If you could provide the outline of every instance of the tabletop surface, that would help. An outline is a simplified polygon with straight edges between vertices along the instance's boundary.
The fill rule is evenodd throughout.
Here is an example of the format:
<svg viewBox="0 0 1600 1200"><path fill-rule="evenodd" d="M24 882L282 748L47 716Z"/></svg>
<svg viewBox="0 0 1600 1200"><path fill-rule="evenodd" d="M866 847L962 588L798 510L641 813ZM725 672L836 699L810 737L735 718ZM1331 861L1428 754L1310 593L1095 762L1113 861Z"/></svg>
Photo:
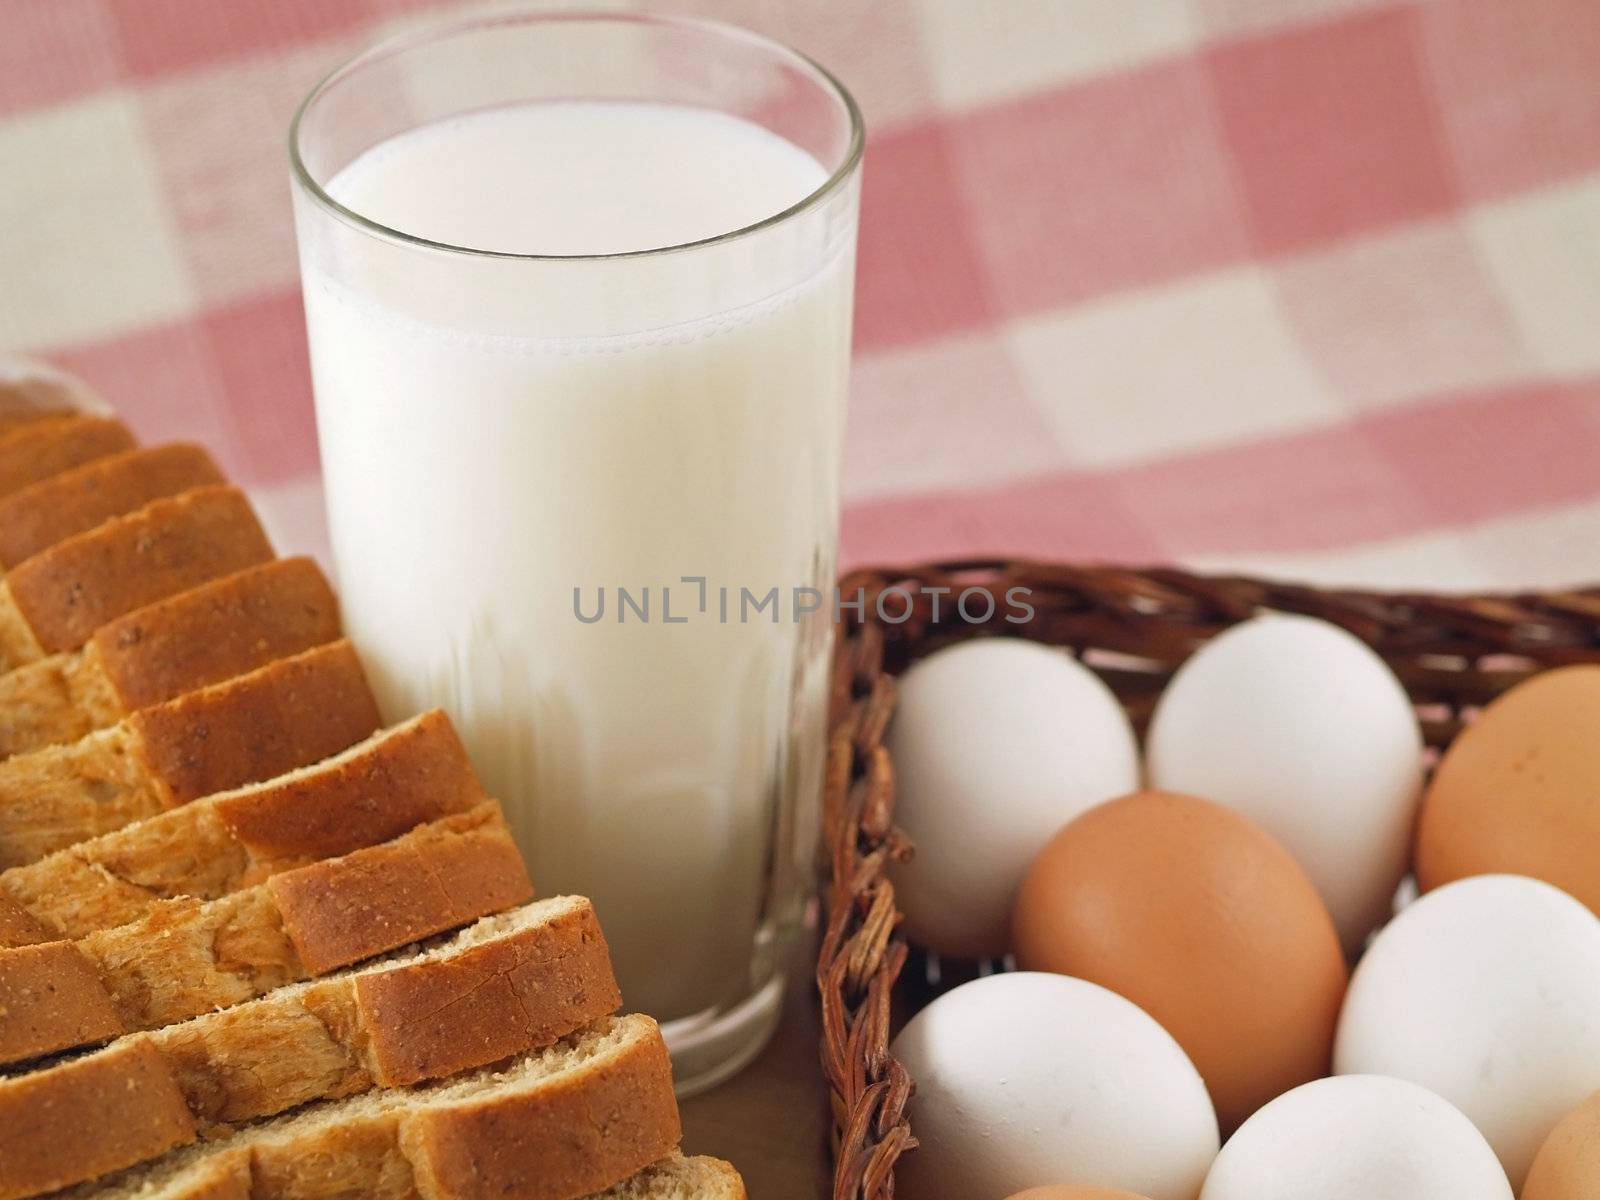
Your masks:
<svg viewBox="0 0 1600 1200"><path fill-rule="evenodd" d="M819 1016L809 959L797 954L782 1024L772 1043L753 1065L725 1085L683 1103L685 1152L713 1154L730 1160L742 1171L751 1200L821 1200L829 1195L828 1110L819 1059Z"/></svg>

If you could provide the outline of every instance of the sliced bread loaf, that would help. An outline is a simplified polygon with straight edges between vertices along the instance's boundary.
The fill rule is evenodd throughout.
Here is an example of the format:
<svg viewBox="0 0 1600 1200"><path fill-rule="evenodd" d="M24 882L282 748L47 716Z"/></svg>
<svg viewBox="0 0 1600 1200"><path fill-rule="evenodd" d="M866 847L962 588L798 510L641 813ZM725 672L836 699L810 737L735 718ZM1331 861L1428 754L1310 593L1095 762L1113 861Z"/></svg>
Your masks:
<svg viewBox="0 0 1600 1200"><path fill-rule="evenodd" d="M198 798L275 777L339 753L372 733L380 724L378 709L352 645L340 640L270 664L251 673L134 714L119 724L62 747L52 747L0 761L0 870L31 863L57 851Z"/></svg>
<svg viewBox="0 0 1600 1200"><path fill-rule="evenodd" d="M223 485L197 489L157 501L62 541L9 570L0 586L0 669L13 669L52 654L80 648L100 626L140 608L273 558L272 548L242 491Z"/></svg>
<svg viewBox="0 0 1600 1200"><path fill-rule="evenodd" d="M162 902L182 895L207 901L259 884L272 875L395 838L417 826L470 809L488 799L452 723L442 711L435 710L378 733L332 758L260 783L207 797L0 874L0 947L71 938L136 921Z"/></svg>
<svg viewBox="0 0 1600 1200"><path fill-rule="evenodd" d="M587 899L558 897L485 919L443 944L401 960L383 961L357 972L279 989L263 998L162 1029L123 1038L100 1051L0 1083L0 1162L52 1163L51 1179L85 1180L157 1157L172 1147L174 1130L219 1135L231 1125L273 1115L312 1101L442 1078L550 1045L614 1012L621 1003L603 936ZM101 1114L124 1133L105 1152L85 1158L81 1128L51 1118L73 1106Z"/></svg>
<svg viewBox="0 0 1600 1200"><path fill-rule="evenodd" d="M341 636L337 602L321 570L308 558L290 558L252 567L134 611L97 629L82 651L58 654L0 676L0 758L46 746L72 742L129 714L251 671L263 665Z"/></svg>
<svg viewBox="0 0 1600 1200"><path fill-rule="evenodd" d="M468 811L421 826L395 840L269 877L264 883L208 901L185 897L161 902L138 921L71 940L0 949L0 1063L14 1063L144 1029L154 1029L253 998L289 983L321 975L520 904L532 896L526 870L497 804L490 800Z"/></svg>
<svg viewBox="0 0 1600 1200"><path fill-rule="evenodd" d="M155 1168L143 1173L152 1180L148 1190L129 1190L142 1175L138 1171L125 1173L105 1192L89 1186L60 1194L60 1200L77 1200L81 1197L106 1196L110 1200L246 1200L277 1200L290 1194L280 1190L257 1190L244 1151L220 1152L194 1162L181 1172ZM748 1200L743 1180L730 1163L707 1157L688 1157L675 1153L584 1200ZM479 1200L479 1194L464 1187L447 1193L451 1200ZM291 1194L296 1200L313 1194L301 1188ZM519 1200L524 1193L519 1192L493 1200ZM403 1194L397 1189L380 1193L386 1198ZM319 1200L331 1193L318 1193Z"/></svg>
<svg viewBox="0 0 1600 1200"><path fill-rule="evenodd" d="M155 500L226 481L207 452L197 445L179 443L148 449L133 449L103 457L32 484L8 496L0 497L0 566L7 569L72 536L92 529L109 519L129 513Z"/></svg>
<svg viewBox="0 0 1600 1200"><path fill-rule="evenodd" d="M30 420L0 437L0 496L10 495L34 483L93 460L134 448L135 441L127 429L114 418L91 415L60 415L41 420Z"/></svg>
<svg viewBox="0 0 1600 1200"><path fill-rule="evenodd" d="M667 1052L654 1021L641 1015L606 1020L547 1049L522 1056L502 1070L487 1069L415 1089L387 1089L311 1107L221 1140L185 1148L155 1164L64 1192L60 1200L100 1197L109 1200L418 1200L575 1200L609 1189L675 1152L681 1133ZM146 1118L141 1112L101 1114L80 1107L36 1113L35 1120L106 1131L83 1150L84 1160L116 1161L116 1143ZM40 1162L30 1155L5 1166L0 1182L0 1200L16 1200L72 1182L55 1172L56 1159L47 1149ZM193 1132L174 1127L170 1144L180 1145ZM635 1191L615 1193L619 1197L652 1196ZM152 1134L161 1117L151 1116Z"/></svg>

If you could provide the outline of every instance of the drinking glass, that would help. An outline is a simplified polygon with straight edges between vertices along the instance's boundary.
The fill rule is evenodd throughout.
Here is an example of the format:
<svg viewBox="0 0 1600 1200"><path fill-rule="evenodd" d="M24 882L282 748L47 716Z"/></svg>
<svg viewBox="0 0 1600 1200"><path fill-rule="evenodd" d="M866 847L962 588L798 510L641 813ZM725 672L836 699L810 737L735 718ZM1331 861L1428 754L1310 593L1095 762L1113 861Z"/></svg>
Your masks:
<svg viewBox="0 0 1600 1200"><path fill-rule="evenodd" d="M515 13L465 19L384 43L334 72L305 99L290 133L296 216L330 533L348 632L361 650L388 720L440 705L452 715L490 792L501 801L541 894L582 893L594 900L628 1005L661 1018L685 1093L721 1080L753 1058L779 1021L785 944L802 922L811 887L824 748L840 459L848 368L862 126L854 100L824 68L774 42L720 23L630 14ZM554 104L553 119L592 120L598 103L623 114L738 118L712 173L686 167L674 188L741 186L761 169L748 126L778 137L814 164L816 182L784 210L675 244L610 246L600 253L543 253L389 226L348 198L341 173L417 136L448 140L495 110ZM448 205L474 180L416 173L403 190ZM523 152L506 128L505 159L560 184L566 160ZM652 216L671 198L651 193L622 198Z"/></svg>

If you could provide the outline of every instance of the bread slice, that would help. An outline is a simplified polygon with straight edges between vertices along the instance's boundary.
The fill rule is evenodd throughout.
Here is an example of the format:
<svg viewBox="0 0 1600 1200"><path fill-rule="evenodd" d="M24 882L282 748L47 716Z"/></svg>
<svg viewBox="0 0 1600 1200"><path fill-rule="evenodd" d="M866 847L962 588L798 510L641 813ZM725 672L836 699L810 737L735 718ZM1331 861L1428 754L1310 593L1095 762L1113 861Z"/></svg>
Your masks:
<svg viewBox="0 0 1600 1200"><path fill-rule="evenodd" d="M280 989L269 996L153 1032L131 1035L100 1051L0 1083L0 1164L16 1161L52 1162L51 1178L78 1181L158 1157L172 1147L174 1131L220 1135L234 1124L271 1116L306 1103L443 1078L547 1046L612 1014L621 1003L603 936L588 900L570 897L543 901L477 923L444 945L352 973ZM36 1114L75 1108L109 1115L123 1133L106 1152L85 1159L79 1127L36 1120Z"/></svg>
<svg viewBox="0 0 1600 1200"><path fill-rule="evenodd" d="M52 654L80 648L101 625L155 602L271 559L274 552L247 499L236 487L205 487L153 502L140 509L61 542L11 569L0 586L0 669L12 669Z"/></svg>
<svg viewBox="0 0 1600 1200"><path fill-rule="evenodd" d="M447 715L437 709L384 731L323 762L256 784L198 800L0 875L0 947L77 937L136 921L164 901L183 896L207 901L253 886L278 873L393 839L417 826L474 808L488 798Z"/></svg>
<svg viewBox="0 0 1600 1200"><path fill-rule="evenodd" d="M10 495L38 481L97 459L134 448L135 442L129 431L116 419L95 415L62 415L47 420L30 421L0 437L0 496Z"/></svg>
<svg viewBox="0 0 1600 1200"><path fill-rule="evenodd" d="M747 1200L747 1194L741 1177L731 1164L708 1157L686 1157L674 1154L588 1200Z"/></svg>
<svg viewBox="0 0 1600 1200"><path fill-rule="evenodd" d="M103 399L82 380L46 363L13 355L0 355L0 437L37 421L72 415L107 415L111 410Z"/></svg>
<svg viewBox="0 0 1600 1200"><path fill-rule="evenodd" d="M270 664L259 670L127 717L122 723L64 747L52 747L0 761L0 870L28 864L57 851L198 798L269 779L337 754L371 734L382 722L354 647L343 639Z"/></svg>
<svg viewBox="0 0 1600 1200"><path fill-rule="evenodd" d="M215 1142L193 1145L154 1164L64 1192L59 1200L100 1197L109 1200L419 1200L577 1200L609 1189L675 1152L681 1133L667 1052L655 1022L641 1015L605 1020L544 1050L524 1055L500 1070L487 1069L415 1089L388 1089L316 1105ZM29 1114L39 1132L58 1124L107 1131L81 1148L84 1163L74 1177L116 1158L117 1144L137 1121L157 1126L160 1114L92 1112L82 1106L69 1110L41 1108ZM21 1144L41 1146L43 1162L30 1155L4 1165L0 1200L14 1200L62 1185L50 1139L38 1136ZM190 1134L172 1129L173 1145ZM651 1195L618 1191L618 1197Z"/></svg>
<svg viewBox="0 0 1600 1200"><path fill-rule="evenodd" d="M116 453L44 479L0 499L0 566L8 569L70 537L92 529L111 518L130 513L155 500L201 487L222 484L226 481L208 453L197 445L178 443L150 449L134 449Z"/></svg>
<svg viewBox="0 0 1600 1200"><path fill-rule="evenodd" d="M82 651L56 655L0 676L0 758L47 746L72 742L129 714L248 672L273 661L340 637L337 600L319 568L310 558L290 558L249 568L145 607L98 628Z"/></svg>
<svg viewBox="0 0 1600 1200"><path fill-rule="evenodd" d="M181 897L158 904L138 921L77 939L0 949L0 1063L13 1063L140 1030L157 1028L253 998L289 983L324 974L524 902L532 895L526 871L497 803L490 800L469 811L418 827L395 840L269 877L264 883L209 901Z"/></svg>

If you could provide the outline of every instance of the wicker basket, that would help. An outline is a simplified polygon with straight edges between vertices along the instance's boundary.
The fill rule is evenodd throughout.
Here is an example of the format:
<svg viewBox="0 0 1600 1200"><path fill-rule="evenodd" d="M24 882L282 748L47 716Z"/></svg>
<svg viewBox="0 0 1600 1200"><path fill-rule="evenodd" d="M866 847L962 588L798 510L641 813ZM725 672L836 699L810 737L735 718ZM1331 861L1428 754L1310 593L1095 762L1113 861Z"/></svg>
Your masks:
<svg viewBox="0 0 1600 1200"><path fill-rule="evenodd" d="M847 600L864 590L867 604L840 628L835 667L825 811L828 919L816 972L822 1007L822 1061L831 1092L835 1133L834 1200L887 1200L895 1195L895 1163L917 1144L905 1111L914 1083L888 1052L892 1025L958 979L932 977L897 932L900 916L884 868L911 848L894 826L893 767L882 740L895 703L894 676L915 659L958 640L998 632L1071 648L1109 683L1142 731L1163 684L1186 657L1209 637L1265 608L1323 617L1355 633L1386 659L1414 699L1430 746L1446 745L1467 713L1534 672L1563 663L1600 661L1600 591L1472 597L1336 591L1238 578L1202 577L1171 569L1137 570L1021 562L974 562L854 573L840 583ZM969 624L955 611L954 598L973 585L1002 597L1010 587L1026 587L1036 615L1025 625L1006 624L999 612L986 624Z"/></svg>

